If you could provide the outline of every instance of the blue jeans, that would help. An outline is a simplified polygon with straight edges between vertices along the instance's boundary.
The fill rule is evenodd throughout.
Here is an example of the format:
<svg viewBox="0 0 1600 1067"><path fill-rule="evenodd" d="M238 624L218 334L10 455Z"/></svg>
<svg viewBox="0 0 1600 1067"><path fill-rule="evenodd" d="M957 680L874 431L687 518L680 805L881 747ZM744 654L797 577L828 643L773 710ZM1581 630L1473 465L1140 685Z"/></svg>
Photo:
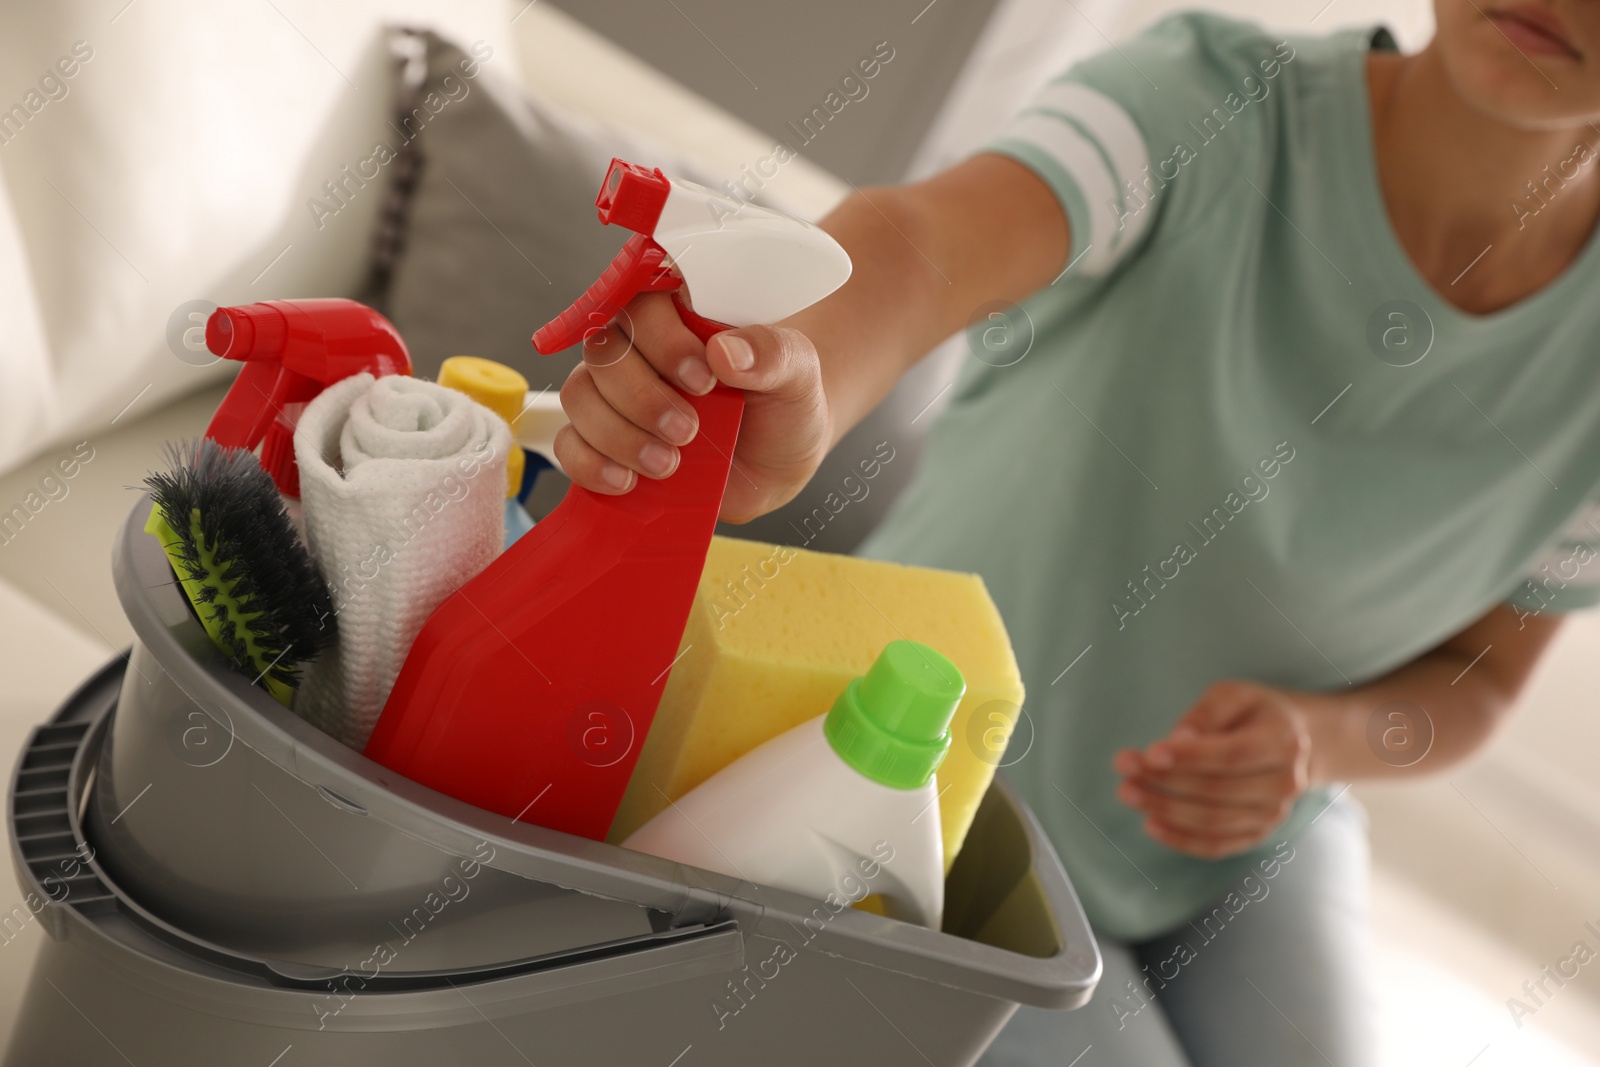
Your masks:
<svg viewBox="0 0 1600 1067"><path fill-rule="evenodd" d="M1286 858L1269 879L1253 874L1184 926L1148 940L1127 944L1100 937L1105 973L1090 1003L1075 1012L1054 1012L1022 1007L979 1062L979 1067L1366 1067L1376 1064L1375 1001L1367 912L1368 856L1364 810L1347 796L1335 801L1316 821L1279 851Z"/></svg>

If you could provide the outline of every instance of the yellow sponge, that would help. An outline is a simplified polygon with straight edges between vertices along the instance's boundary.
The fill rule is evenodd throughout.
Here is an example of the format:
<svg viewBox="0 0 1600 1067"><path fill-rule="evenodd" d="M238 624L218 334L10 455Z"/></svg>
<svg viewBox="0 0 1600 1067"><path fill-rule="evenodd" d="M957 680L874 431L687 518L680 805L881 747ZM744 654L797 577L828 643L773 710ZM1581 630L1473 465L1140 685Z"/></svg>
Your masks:
<svg viewBox="0 0 1600 1067"><path fill-rule="evenodd" d="M863 674L886 644L900 637L926 643L956 663L968 685L952 724L953 742L938 775L946 865L954 861L1023 701L1023 684L1001 619L979 576L895 564L720 537L714 537L676 663L609 837L619 842L676 799L754 747L810 718L826 713L850 680Z"/></svg>

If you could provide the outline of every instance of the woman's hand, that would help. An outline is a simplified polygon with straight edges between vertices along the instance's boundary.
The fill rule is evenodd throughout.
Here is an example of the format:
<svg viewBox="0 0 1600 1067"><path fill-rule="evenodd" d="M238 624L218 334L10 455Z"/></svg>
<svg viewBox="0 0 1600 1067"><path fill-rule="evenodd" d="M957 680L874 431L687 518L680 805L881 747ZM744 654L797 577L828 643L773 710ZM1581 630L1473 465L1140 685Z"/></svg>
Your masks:
<svg viewBox="0 0 1600 1067"><path fill-rule="evenodd" d="M1242 852L1269 837L1310 783L1419 776L1448 769L1482 748L1505 721L1540 656L1561 626L1560 617L1501 604L1432 650L1371 683L1325 693L1296 692L1243 681L1223 681L1210 687L1168 735L1143 749L1117 752L1112 767L1125 778L1118 790L1119 799L1146 814L1145 832L1174 849L1204 858L1219 858ZM1418 751L1389 749L1383 729L1398 703L1426 736Z"/></svg>
<svg viewBox="0 0 1600 1067"><path fill-rule="evenodd" d="M617 495L631 490L639 477L668 478L679 464L679 450L699 431L695 410L669 384L691 395L704 395L719 382L747 391L746 406L721 511L726 521L745 522L790 500L816 471L831 441L832 427L817 354L809 339L797 330L763 325L728 331L703 344L680 322L667 293L645 293L635 298L610 326L591 335L584 343L583 362L573 369L560 394L570 423L555 436L555 452L569 478L596 492Z"/></svg>
<svg viewBox="0 0 1600 1067"><path fill-rule="evenodd" d="M1210 687L1167 736L1142 750L1124 749L1116 754L1112 767L1125 778L1118 790L1118 799L1146 814L1144 829L1153 838L1174 849L1209 860L1241 853L1269 837L1310 782L1311 737L1301 694L1242 681L1224 681Z"/></svg>

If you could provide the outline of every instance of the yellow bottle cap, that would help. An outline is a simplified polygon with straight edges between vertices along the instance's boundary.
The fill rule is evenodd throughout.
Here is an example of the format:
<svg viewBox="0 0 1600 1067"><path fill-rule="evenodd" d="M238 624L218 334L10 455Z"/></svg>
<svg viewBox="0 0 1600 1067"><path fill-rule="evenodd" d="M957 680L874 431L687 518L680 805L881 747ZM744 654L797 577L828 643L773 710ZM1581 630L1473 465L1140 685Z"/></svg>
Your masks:
<svg viewBox="0 0 1600 1067"><path fill-rule="evenodd" d="M527 380L519 372L503 364L479 357L460 355L447 358L441 366L437 384L462 392L489 409L513 426L525 403L528 390ZM520 488L524 473L525 459L522 448L513 441L507 463L508 497L514 496Z"/></svg>

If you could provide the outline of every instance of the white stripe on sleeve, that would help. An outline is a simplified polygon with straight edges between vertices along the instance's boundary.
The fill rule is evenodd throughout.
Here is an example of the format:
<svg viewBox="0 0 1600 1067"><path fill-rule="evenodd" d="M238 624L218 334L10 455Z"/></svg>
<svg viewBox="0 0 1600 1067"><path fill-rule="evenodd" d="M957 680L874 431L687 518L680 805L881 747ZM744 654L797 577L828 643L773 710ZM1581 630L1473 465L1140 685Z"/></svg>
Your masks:
<svg viewBox="0 0 1600 1067"><path fill-rule="evenodd" d="M1134 121L1120 105L1103 93L1074 82L1059 82L1044 87L1031 102L1028 108L1061 113L1073 119L1096 140L1107 158L1111 160L1114 180L1120 185L1131 180L1137 185L1150 162L1146 140ZM1118 252L1134 247L1155 212L1141 209L1127 219L1126 228L1115 234ZM1135 205L1128 202L1124 207L1131 212Z"/></svg>
<svg viewBox="0 0 1600 1067"><path fill-rule="evenodd" d="M1021 140L1039 149L1064 169L1077 184L1089 211L1090 219L1089 233L1084 235L1088 247L1079 265L1083 274L1093 275L1106 272L1116 263L1115 240L1118 222L1119 191L1114 179L1097 149L1070 124L1058 116L1037 112L1026 112L1016 119L1003 131L1003 137Z"/></svg>

